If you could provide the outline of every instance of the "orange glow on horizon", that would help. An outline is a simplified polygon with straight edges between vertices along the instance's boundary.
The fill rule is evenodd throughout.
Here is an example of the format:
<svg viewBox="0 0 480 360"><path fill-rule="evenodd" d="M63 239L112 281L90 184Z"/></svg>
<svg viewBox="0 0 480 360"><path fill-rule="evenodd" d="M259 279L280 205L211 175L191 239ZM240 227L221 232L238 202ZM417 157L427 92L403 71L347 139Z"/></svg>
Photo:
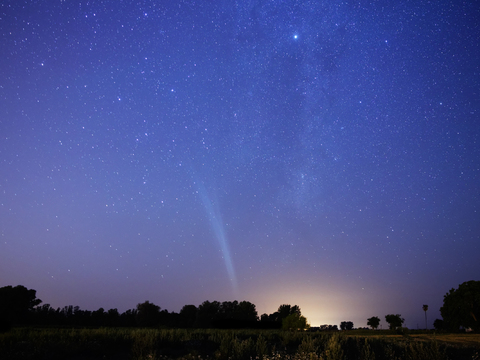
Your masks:
<svg viewBox="0 0 480 360"><path fill-rule="evenodd" d="M347 282L341 282L330 278L327 282L323 279L316 282L306 279L300 281L292 279L286 279L273 285L260 286L261 290L251 291L248 297L257 307L259 316L265 313L270 314L276 311L281 304L298 305L311 326L318 326L326 324L339 326L342 321L353 321L356 327L366 327L367 319L372 316L380 316L382 307L381 300L375 294L378 289L370 292L361 289L359 290Z"/></svg>

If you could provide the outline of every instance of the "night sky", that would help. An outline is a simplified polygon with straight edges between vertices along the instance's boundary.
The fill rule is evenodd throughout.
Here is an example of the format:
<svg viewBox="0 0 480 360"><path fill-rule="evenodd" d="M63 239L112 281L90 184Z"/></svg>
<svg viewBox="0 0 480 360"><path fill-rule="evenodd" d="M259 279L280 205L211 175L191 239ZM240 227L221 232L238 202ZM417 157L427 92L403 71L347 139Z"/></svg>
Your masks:
<svg viewBox="0 0 480 360"><path fill-rule="evenodd" d="M385 314L402 314L409 329L426 326L422 304L429 304L428 323L431 328L447 291L466 281L480 278L480 9L476 1L304 1L278 0L132 1L8 0L0 2L0 286L21 285L37 290L37 297L56 308L75 304L86 310L118 308L121 313L147 300L176 313L185 305L213 301L249 300L256 305L259 314L275 312L280 304L298 304L312 326L353 321L356 327L366 326L367 318L377 315L386 329Z"/></svg>

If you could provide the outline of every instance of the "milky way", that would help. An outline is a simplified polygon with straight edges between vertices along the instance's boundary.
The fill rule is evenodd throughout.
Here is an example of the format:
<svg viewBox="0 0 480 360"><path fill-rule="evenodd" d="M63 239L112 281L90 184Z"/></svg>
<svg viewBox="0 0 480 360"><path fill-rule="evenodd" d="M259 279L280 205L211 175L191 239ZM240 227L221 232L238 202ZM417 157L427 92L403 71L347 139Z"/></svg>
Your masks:
<svg viewBox="0 0 480 360"><path fill-rule="evenodd" d="M39 298L57 308L73 304L89 310L116 308L123 312L146 299L170 311L179 311L184 304L198 305L206 300L248 300L255 304L260 314L274 312L280 304L297 304L313 326L351 321L357 326L365 326L368 317L400 313L412 329L424 323L423 304L429 304L429 327L437 317L445 292L467 280L479 280L480 192L480 95L479 9L477 5L443 0L432 3L402 3L319 1L120 2L119 1L3 1L0 10L0 286L20 284L36 290Z"/></svg>

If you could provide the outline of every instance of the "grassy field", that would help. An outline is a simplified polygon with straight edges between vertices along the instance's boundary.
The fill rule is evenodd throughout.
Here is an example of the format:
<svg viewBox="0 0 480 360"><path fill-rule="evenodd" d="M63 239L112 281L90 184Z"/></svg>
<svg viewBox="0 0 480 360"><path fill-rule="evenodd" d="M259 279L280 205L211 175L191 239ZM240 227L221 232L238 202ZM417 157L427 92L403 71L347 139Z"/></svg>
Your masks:
<svg viewBox="0 0 480 360"><path fill-rule="evenodd" d="M55 359L90 360L103 359L134 360L172 359L199 360L205 359L232 360L254 359L275 360L285 359L332 360L398 360L408 359L433 360L480 360L480 334L441 334L414 332L400 335L385 331L358 331L327 333L321 332L313 333L260 330L234 330L139 329L117 328L85 329L51 329L17 328L0 335L0 360L16 359Z"/></svg>
<svg viewBox="0 0 480 360"><path fill-rule="evenodd" d="M458 346L465 346L480 347L480 334L447 334L427 335L423 335L412 335L411 337L419 341L430 341L435 340L439 342L439 343L443 343L450 344Z"/></svg>
<svg viewBox="0 0 480 360"><path fill-rule="evenodd" d="M465 346L480 347L480 334L470 333L437 333L433 331L416 331L408 332L403 335L396 334L389 331L357 331L346 332L350 336L356 336L374 338L382 338L391 339L407 337L412 340L427 342L432 341L436 341L440 343L448 344L454 346Z"/></svg>

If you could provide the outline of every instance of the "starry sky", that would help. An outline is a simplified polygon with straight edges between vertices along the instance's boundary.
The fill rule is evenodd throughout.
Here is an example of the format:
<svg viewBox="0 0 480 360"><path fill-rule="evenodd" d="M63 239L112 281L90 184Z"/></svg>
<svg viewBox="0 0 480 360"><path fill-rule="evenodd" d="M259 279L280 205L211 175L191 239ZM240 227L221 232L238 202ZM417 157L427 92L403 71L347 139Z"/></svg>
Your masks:
<svg viewBox="0 0 480 360"><path fill-rule="evenodd" d="M148 300L165 309L178 312L183 305L213 301L248 300L255 304L259 314L275 312L280 304L298 304L312 326L353 321L356 327L366 326L367 318L377 315L386 329L385 314L402 314L409 329L426 326L422 305L427 303L429 328L439 316L444 294L464 281L480 280L480 19L479 3L466 1L403 1L189 0L141 1L7 0L0 3L0 286L20 284L37 290L37 296L54 307L76 305L88 310L117 308L122 312Z"/></svg>

